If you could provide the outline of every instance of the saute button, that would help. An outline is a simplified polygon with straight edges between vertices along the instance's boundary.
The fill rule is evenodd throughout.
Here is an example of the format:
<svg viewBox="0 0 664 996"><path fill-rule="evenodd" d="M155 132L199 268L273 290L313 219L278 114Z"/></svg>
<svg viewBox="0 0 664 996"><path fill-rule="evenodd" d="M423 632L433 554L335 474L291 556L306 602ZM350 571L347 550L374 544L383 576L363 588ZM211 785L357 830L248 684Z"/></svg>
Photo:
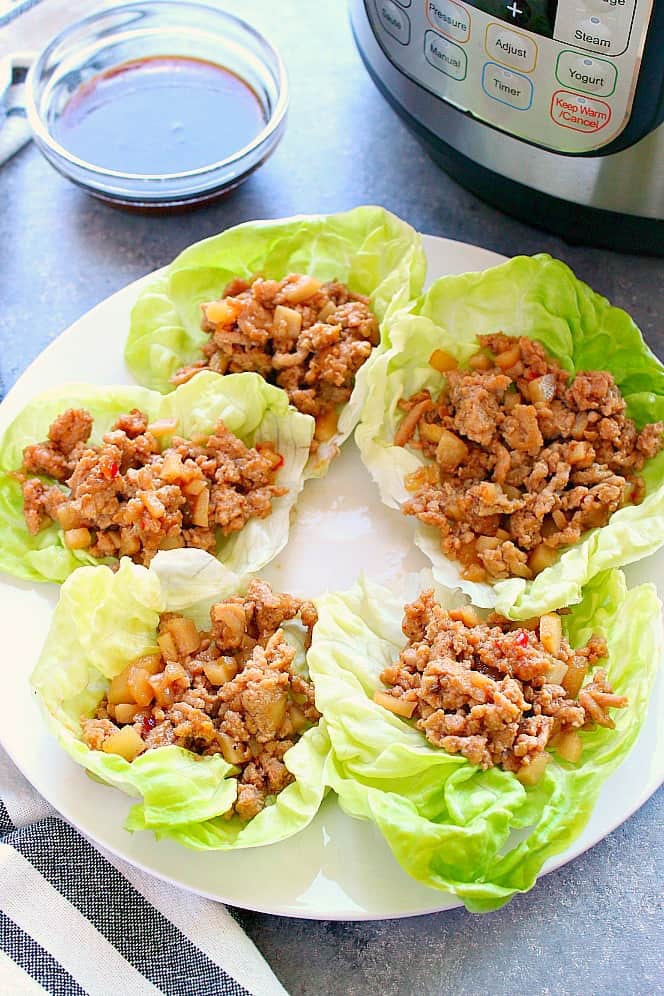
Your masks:
<svg viewBox="0 0 664 996"><path fill-rule="evenodd" d="M396 40L406 46L410 40L410 22L406 13L392 0L374 0L376 12L383 29Z"/></svg>
<svg viewBox="0 0 664 996"><path fill-rule="evenodd" d="M572 89L601 96L610 96L615 90L618 73L614 65L605 60L594 58L570 51L564 51L559 54L556 66L556 77L560 83Z"/></svg>
<svg viewBox="0 0 664 996"><path fill-rule="evenodd" d="M487 62L483 67L482 80L482 86L485 93L493 99L519 110L526 110L531 107L533 96L533 84L527 77L491 62Z"/></svg>
<svg viewBox="0 0 664 996"><path fill-rule="evenodd" d="M425 35L424 46L425 57L430 65L455 80L464 80L467 73L467 57L465 52L460 46L443 38L434 31L427 31Z"/></svg>
<svg viewBox="0 0 664 996"><path fill-rule="evenodd" d="M456 41L466 42L470 36L470 16L464 7L452 0L425 0L427 16L432 26L445 35Z"/></svg>
<svg viewBox="0 0 664 996"><path fill-rule="evenodd" d="M501 63L524 72L531 72L535 67L537 59L537 46L535 42L524 34L509 29L497 23L487 25L485 45L488 55Z"/></svg>
<svg viewBox="0 0 664 996"><path fill-rule="evenodd" d="M564 90L558 90L552 95L551 110L551 116L555 123L563 127L586 133L598 132L608 124L611 118L611 107L604 101L583 96Z"/></svg>

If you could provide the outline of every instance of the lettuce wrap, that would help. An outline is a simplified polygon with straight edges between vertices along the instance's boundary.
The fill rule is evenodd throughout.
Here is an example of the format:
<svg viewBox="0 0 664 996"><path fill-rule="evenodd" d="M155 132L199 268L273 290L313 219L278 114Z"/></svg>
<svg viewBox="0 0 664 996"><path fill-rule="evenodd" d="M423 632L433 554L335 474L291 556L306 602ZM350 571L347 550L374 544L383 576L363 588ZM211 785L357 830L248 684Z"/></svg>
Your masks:
<svg viewBox="0 0 664 996"><path fill-rule="evenodd" d="M0 570L28 580L61 582L76 568L101 562L84 550L72 550L65 546L63 530L53 522L33 537L25 525L21 486L12 473L21 467L24 446L46 439L51 421L69 407L85 407L95 419L90 441L97 444L121 414L139 407L150 419L177 418L177 433L184 437L212 431L219 419L247 445L270 440L285 460L276 477L277 483L289 489L286 495L274 499L272 514L265 519L251 519L241 531L219 538L217 555L229 569L239 574L257 571L276 556L287 542L291 514L303 485L303 475L315 426L314 419L290 408L285 392L266 383L259 375L250 373L221 377L206 371L167 396L136 386L104 387L74 383L50 391L34 399L14 420L0 441Z"/></svg>
<svg viewBox="0 0 664 996"><path fill-rule="evenodd" d="M580 762L572 764L554 755L537 785L525 788L513 773L494 767L485 771L430 744L412 721L401 719L373 701L373 692L384 687L379 677L384 667L395 662L407 642L401 630L404 604L434 582L429 571L408 580L409 590L398 595L363 578L346 593L329 594L318 600L319 619L307 661L316 686L317 705L326 719L333 750L328 778L347 814L376 822L401 867L423 884L456 894L473 913L492 910L532 887L546 859L567 849L586 824L604 780L628 754L643 722L664 643L660 606L654 587L646 584L628 591L621 571L601 572L584 588L581 599L563 619L565 634L572 646L583 646L595 631L604 634L609 646L608 676L615 692L629 697L628 707L614 712L616 727L582 732L583 752ZM443 607L452 608L467 600L459 593L436 586L436 594Z"/></svg>
<svg viewBox="0 0 664 996"><path fill-rule="evenodd" d="M351 291L367 295L381 325L389 315L421 293L427 264L419 236L410 226L382 208L368 206L333 215L300 217L242 224L193 245L183 251L141 295L134 308L125 353L126 363L138 382L162 392L174 390L169 380L178 368L201 359L200 347L210 339L201 329L201 303L219 298L232 277L248 278L258 274L271 279L280 279L292 272L300 272L327 281L336 279L350 286ZM309 464L308 475L324 474L332 456L356 425L366 392L367 361L358 373L352 397L340 416L337 432Z"/></svg>
<svg viewBox="0 0 664 996"><path fill-rule="evenodd" d="M157 553L148 569L123 558L117 573L104 566L78 569L63 585L44 648L30 680L40 699L53 733L69 755L95 777L128 794L143 798L131 810L125 827L129 830L150 830L196 849L225 849L263 845L281 840L303 829L316 814L325 792L325 768L330 746L323 721L306 731L283 760L296 779L253 819L245 823L236 816L229 820L222 816L233 805L237 792L236 770L220 755L200 756L173 744L149 750L130 763L120 756L89 749L81 739L80 717L93 715L111 680L138 656L158 650L156 639L160 612L177 611L204 626L211 604L244 590L238 578L205 552L191 549ZM286 637L297 649L296 665L305 673L304 630L296 623L285 624Z"/></svg>
<svg viewBox="0 0 664 996"><path fill-rule="evenodd" d="M647 423L664 419L664 367L650 351L631 318L576 278L568 266L544 254L531 257L520 256L487 271L440 278L416 303L409 313L392 314L386 325L390 348L377 357L368 374L369 392L355 436L365 462L380 490L383 502L397 509L410 496L404 485L404 477L424 464L424 458L414 450L392 445L402 414L397 402L427 388L436 396L441 387L441 375L428 364L432 353L437 347L451 353L463 366L477 350L476 336L500 331L513 336L525 336L538 340L570 375L592 368L611 372L627 404L627 414L640 429ZM648 462L641 473L646 486L646 497L639 506L627 506L615 512L605 526L589 532L532 581L516 578L490 583L469 582L462 578L459 565L441 551L438 530L416 523L416 544L430 557L437 580L448 587L460 587L479 606L490 607L519 620L579 601L582 589L597 573L631 563L657 550L664 542L664 451Z"/></svg>

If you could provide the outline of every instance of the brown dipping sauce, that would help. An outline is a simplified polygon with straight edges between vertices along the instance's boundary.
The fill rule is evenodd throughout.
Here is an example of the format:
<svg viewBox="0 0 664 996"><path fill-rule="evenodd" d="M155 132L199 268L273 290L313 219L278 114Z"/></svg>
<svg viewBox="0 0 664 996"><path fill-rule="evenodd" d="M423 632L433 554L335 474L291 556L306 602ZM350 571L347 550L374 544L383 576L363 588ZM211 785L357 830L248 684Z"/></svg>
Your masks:
<svg viewBox="0 0 664 996"><path fill-rule="evenodd" d="M127 173L160 174L183 172L212 164L233 154L249 143L265 126L266 118L257 95L247 82L223 66L200 59L182 56L155 56L126 62L95 76L76 89L53 128L55 139L72 154L94 165Z"/></svg>

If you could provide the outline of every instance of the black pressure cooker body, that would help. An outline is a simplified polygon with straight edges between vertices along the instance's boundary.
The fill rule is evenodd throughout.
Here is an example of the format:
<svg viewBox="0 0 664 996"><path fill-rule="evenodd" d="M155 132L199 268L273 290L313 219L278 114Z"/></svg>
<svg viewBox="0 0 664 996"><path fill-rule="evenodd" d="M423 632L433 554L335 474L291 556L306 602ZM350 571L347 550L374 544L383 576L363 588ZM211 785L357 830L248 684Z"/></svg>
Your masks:
<svg viewBox="0 0 664 996"><path fill-rule="evenodd" d="M351 0L351 22L358 47L373 81L435 159L457 181L493 205L528 222L560 234L569 241L664 256L664 0L372 0Z"/></svg>

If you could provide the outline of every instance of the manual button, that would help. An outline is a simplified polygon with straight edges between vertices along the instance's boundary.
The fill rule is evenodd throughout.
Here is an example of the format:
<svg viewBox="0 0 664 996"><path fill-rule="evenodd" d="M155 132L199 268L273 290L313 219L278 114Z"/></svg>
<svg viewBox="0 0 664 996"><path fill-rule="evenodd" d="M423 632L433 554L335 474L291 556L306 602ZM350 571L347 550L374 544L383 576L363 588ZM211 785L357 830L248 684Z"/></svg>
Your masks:
<svg viewBox="0 0 664 996"><path fill-rule="evenodd" d="M533 96L533 84L528 78L494 63L488 62L483 66L482 81L482 86L485 93L493 99L519 110L526 110L531 107Z"/></svg>
<svg viewBox="0 0 664 996"><path fill-rule="evenodd" d="M392 0L374 0L375 9L379 20L384 30L396 40L403 45L407 45L410 40L410 22L406 13Z"/></svg>
<svg viewBox="0 0 664 996"><path fill-rule="evenodd" d="M604 60L566 50L559 54L556 66L556 77L560 83L572 89L601 96L610 96L615 90L618 73L616 66Z"/></svg>
<svg viewBox="0 0 664 996"><path fill-rule="evenodd" d="M429 30L425 32L424 47L424 54L430 65L453 79L460 81L466 79L467 69L467 56L464 50L458 45L442 37L434 31Z"/></svg>
<svg viewBox="0 0 664 996"><path fill-rule="evenodd" d="M512 68L519 69L524 72L530 72L535 68L538 50L536 43L525 35L507 28L497 23L487 25L485 40L485 48L488 55L500 62Z"/></svg>
<svg viewBox="0 0 664 996"><path fill-rule="evenodd" d="M603 129L609 122L611 118L611 108L606 102L563 90L559 90L553 93L550 113L554 122L560 126L585 133L592 133Z"/></svg>

